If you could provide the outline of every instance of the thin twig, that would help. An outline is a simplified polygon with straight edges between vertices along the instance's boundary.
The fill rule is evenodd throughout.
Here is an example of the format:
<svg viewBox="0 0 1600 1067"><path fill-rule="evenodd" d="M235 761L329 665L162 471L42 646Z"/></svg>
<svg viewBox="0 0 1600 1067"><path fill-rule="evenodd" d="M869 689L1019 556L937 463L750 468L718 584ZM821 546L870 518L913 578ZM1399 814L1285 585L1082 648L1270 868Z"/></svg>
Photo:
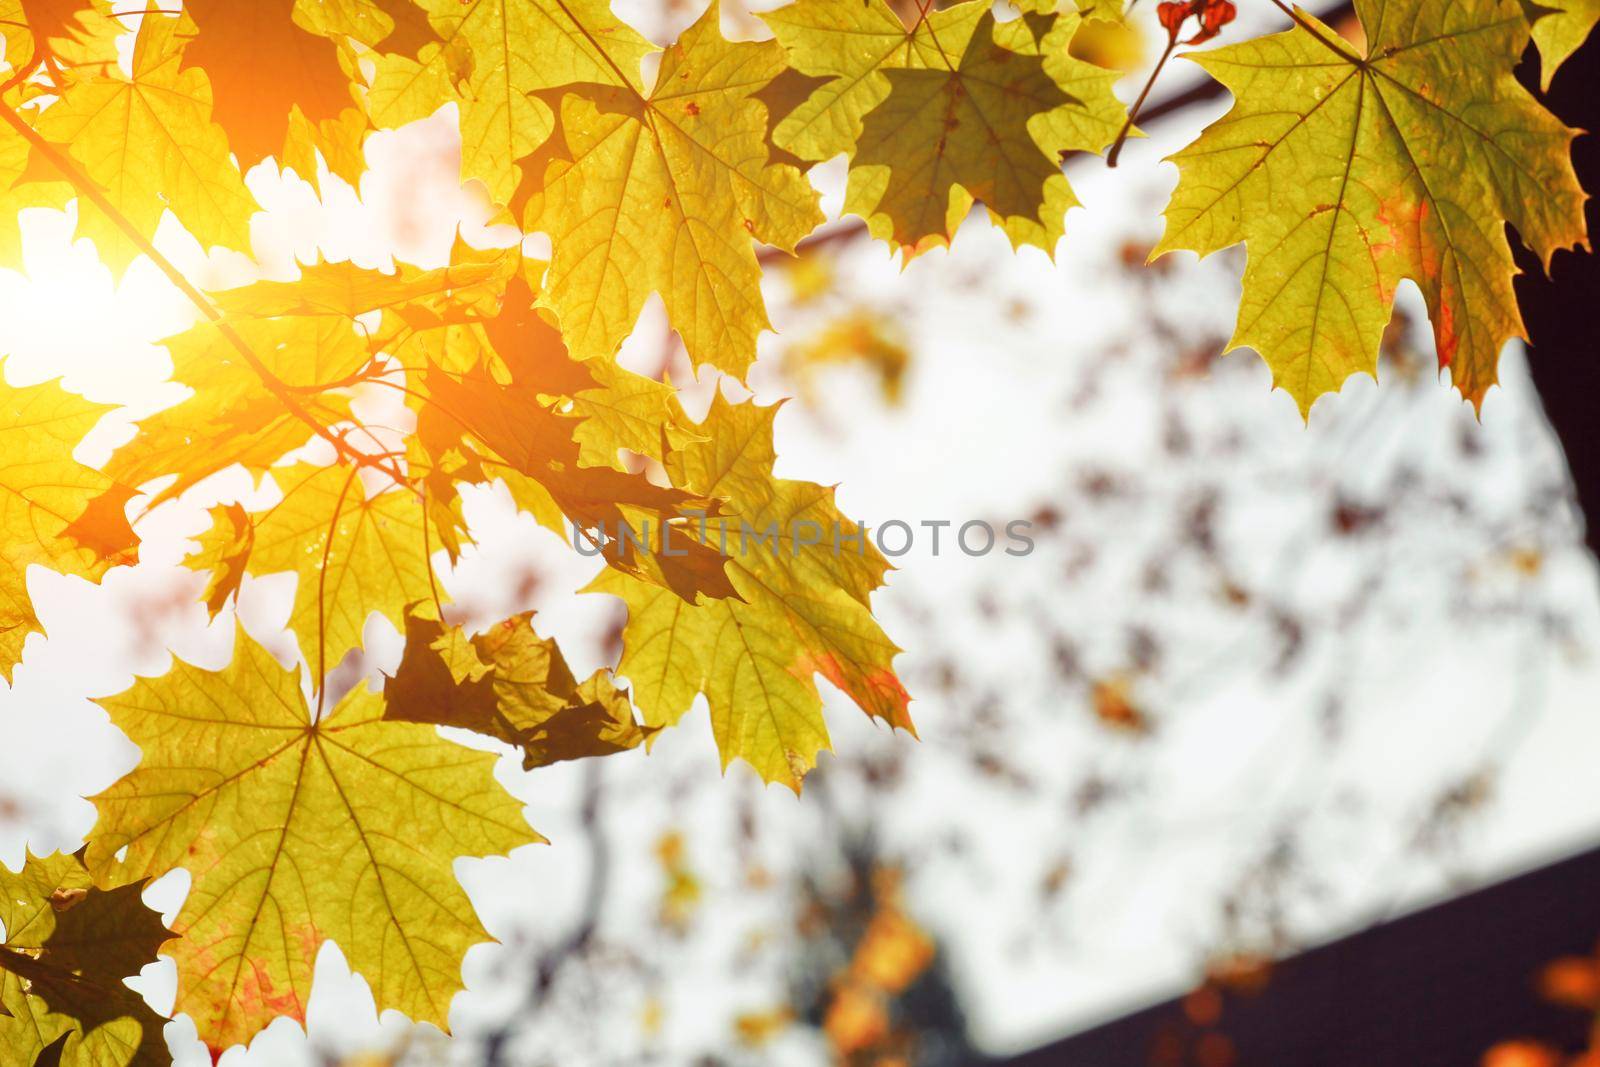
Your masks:
<svg viewBox="0 0 1600 1067"><path fill-rule="evenodd" d="M1170 32L1167 44L1138 97L1127 115L1126 119L1107 156L1106 163L1109 168L1116 168L1121 151L1148 96L1177 45L1177 33Z"/></svg>

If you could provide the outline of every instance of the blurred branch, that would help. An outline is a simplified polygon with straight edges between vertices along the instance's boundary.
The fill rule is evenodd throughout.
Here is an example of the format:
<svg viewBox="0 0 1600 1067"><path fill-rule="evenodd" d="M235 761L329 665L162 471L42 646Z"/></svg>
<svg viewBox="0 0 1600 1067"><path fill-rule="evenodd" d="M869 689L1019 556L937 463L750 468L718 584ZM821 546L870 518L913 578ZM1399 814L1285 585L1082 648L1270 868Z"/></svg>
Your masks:
<svg viewBox="0 0 1600 1067"><path fill-rule="evenodd" d="M505 1051L519 1024L535 1012L543 1003L565 967L585 953L595 938L604 900L609 888L611 869L610 849L602 824L601 813L603 796L601 758L586 760L580 815L580 830L589 844L590 858L589 876L579 915L570 932L536 957L529 985L522 1006L486 1038L483 1064L487 1067L506 1067Z"/></svg>

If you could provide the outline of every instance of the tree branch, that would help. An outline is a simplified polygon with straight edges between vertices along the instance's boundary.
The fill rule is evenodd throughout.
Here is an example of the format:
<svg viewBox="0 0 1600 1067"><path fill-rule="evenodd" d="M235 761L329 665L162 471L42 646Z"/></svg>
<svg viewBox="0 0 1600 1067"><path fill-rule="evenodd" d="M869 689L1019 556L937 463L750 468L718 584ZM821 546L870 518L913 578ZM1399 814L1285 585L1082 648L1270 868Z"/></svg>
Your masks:
<svg viewBox="0 0 1600 1067"><path fill-rule="evenodd" d="M584 761L583 795L580 810L580 825L589 845L590 855L589 875L579 916L571 932L536 956L530 983L522 1007L486 1037L483 1067L506 1067L505 1051L519 1021L532 1014L545 1000L562 970L589 948L597 932L603 903L610 883L610 851L602 823L602 758L594 757Z"/></svg>
<svg viewBox="0 0 1600 1067"><path fill-rule="evenodd" d="M357 465L383 472L399 485L409 487L409 481L393 462L386 464L351 447L345 439L314 418L285 383L264 364L223 314L110 200L101 188L68 157L31 127L10 104L0 100L0 117L57 169L79 194L106 215L162 272L217 329L290 414L310 427L316 435L331 444L339 455Z"/></svg>

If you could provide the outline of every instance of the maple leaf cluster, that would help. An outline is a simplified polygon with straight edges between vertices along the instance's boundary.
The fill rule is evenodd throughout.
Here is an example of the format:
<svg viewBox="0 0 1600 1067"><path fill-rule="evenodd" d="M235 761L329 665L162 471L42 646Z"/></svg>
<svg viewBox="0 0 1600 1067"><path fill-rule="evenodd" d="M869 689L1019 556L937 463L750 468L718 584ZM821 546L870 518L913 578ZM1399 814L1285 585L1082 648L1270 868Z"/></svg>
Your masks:
<svg viewBox="0 0 1600 1067"><path fill-rule="evenodd" d="M889 564L867 541L843 554L780 534L772 551L732 552L708 527L853 529L827 487L775 476L774 409L717 395L703 419L690 418L671 383L626 371L614 359L649 296L658 295L696 370L744 378L768 325L757 248L791 250L824 220L809 168L848 156L845 209L906 258L947 244L978 202L1013 244L1054 252L1075 196L1059 164L1066 154L1104 151L1126 126L1113 72L1072 56L1080 12L1036 0L1004 19L984 0L925 7L909 25L884 0L800 0L762 15L771 40L727 40L715 2L664 51L615 16L603 0L186 0L181 9L115 10L107 0L4 0L0 129L0 260L19 260L21 209L76 205L78 228L115 272L146 256L196 305L196 324L165 344L187 399L148 417L100 471L71 457L104 410L50 384L0 388L0 671L9 680L39 622L25 584L33 564L92 580L136 559L142 517L224 470L241 467L277 489L272 504L222 501L192 558L213 616L235 599L248 576L295 575L289 624L301 662L287 668L242 631L231 663L219 672L182 664L102 703L144 755L140 766L94 800L100 816L81 859L32 860L3 897L8 940L0 953L0 1029L30 1018L29 1048L71 1064L165 1063L143 1004L119 984L159 947L179 963L177 1004L215 1053L248 1041L277 1015L303 1020L316 952L331 939L385 1008L444 1027L466 948L487 938L450 866L541 840L491 774L494 757L442 739L434 725L460 726L516 747L526 768L634 749L705 699L719 753L795 790L828 741L817 674L892 728L913 729L891 642L870 610ZM1428 297L1441 360L1474 403L1492 383L1499 346L1520 332L1505 223L1544 256L1586 240L1567 130L1510 76L1531 33L1552 73L1596 21L1590 0L1544 15L1512 0L1361 0L1364 51L1304 15L1291 31L1206 53L1200 63L1237 95L1236 108L1176 158L1182 174L1159 251L1250 248L1236 344L1257 347L1303 408L1372 362L1400 280L1413 279ZM150 242L168 213L203 246L249 251L256 206L243 172L266 160L312 183L361 181L366 136L429 116L447 104L459 115L462 178L481 184L503 221L550 238L550 261L458 243L445 267L381 272L319 261L293 279L201 293ZM580 681L525 614L473 635L452 622L438 573L471 543L460 490L494 482L549 529L674 531L675 554L611 540L592 588L627 604L621 664ZM405 654L387 684L329 701L327 680L376 613L406 635ZM193 885L170 933L137 910L137 886L182 867ZM1163 4L1170 33L1192 16L1206 39L1232 19L1231 3ZM373 396L404 406L404 419L370 417ZM73 997L96 983L107 990L92 1011Z"/></svg>

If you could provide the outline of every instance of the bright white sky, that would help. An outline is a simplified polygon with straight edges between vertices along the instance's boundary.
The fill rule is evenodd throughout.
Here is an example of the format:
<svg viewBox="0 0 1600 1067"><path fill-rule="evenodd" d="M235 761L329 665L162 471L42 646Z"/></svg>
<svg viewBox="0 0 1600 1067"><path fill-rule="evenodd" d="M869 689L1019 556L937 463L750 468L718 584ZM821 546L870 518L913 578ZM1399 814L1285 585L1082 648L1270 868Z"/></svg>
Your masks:
<svg viewBox="0 0 1600 1067"><path fill-rule="evenodd" d="M1144 743L1108 737L1048 682L1032 622L984 618L970 606L981 589L1005 606L1060 585L1052 609L1066 631L1092 636L1125 620L1132 582L1061 586L1059 557L908 555L878 603L913 678L951 654L1003 696L1011 713L1001 744L1048 790L1021 799L977 781L955 752L970 707L930 697L914 705L922 742L886 737L837 699L829 718L840 751L909 747L907 784L877 815L889 849L927 856L909 890L912 909L943 939L979 1040L997 1050L1022 1048L1182 987L1215 933L1215 903L1247 857L1286 819L1310 826L1323 893L1294 907L1297 933L1314 941L1446 892L1448 875L1482 882L1600 838L1600 725L1599 600L1593 563L1577 549L1551 554L1536 582L1581 619L1569 647L1507 645L1455 629L1447 586L1426 574L1450 550L1450 517L1441 514L1394 566L1418 566L1416 614L1345 665L1355 705L1349 741L1329 758L1312 717L1285 688L1260 683L1260 634L1218 632L1196 611L1195 664L1222 664L1223 682L1150 693L1162 727ZM839 484L841 507L868 522L1028 515L1077 463L1151 470L1160 460L1156 367L1167 355L1147 340L1113 363L1107 353L1141 312L1112 266L1124 238L1158 233L1157 211L1176 174L1158 162L1225 104L1189 113L1128 150L1115 175L1087 163L1069 172L1087 208L1071 215L1059 267L1032 251L1013 256L981 223L968 226L952 255L932 254L901 273L881 250L862 245L841 261L842 288L903 317L916 355L904 405L887 412L864 376L838 372L823 411L791 403L778 421L780 474ZM22 822L0 825L0 861L77 846L94 820L90 796L133 765L137 754L87 698L125 689L133 674L165 671L168 651L217 668L231 647L231 616L206 626L195 578L177 566L183 541L204 527L202 492L153 517L142 564L97 586L36 571L29 584L51 637L31 639L12 690L0 694L0 784L27 805ZM802 862L816 802L758 786L742 767L721 776L702 712L653 749L607 760L609 819L619 864L604 933L620 943L651 941L659 882L649 844L667 826L684 827L708 896L693 936L665 956L663 1052L668 1060L724 1039L734 1013L782 1001L781 968L732 969L750 934L783 923L781 904L743 893L729 852L736 805L751 804L761 819L763 862L780 874ZM1306 550L1300 535L1330 484L1378 484L1396 463L1447 466L1467 415L1444 383L1407 410L1399 433L1369 433L1397 422L1383 392L1362 380L1319 407L1309 430L1248 353L1240 367L1183 391L1176 403L1197 425L1237 424L1248 442L1243 459L1217 476L1276 486L1229 535L1260 574L1282 574L1286 598L1314 605L1344 580L1339 563ZM0 347L13 383L64 375L66 388L142 410L174 398L160 340L192 321L183 299L143 263L116 286L58 213L29 215L27 276L0 271ZM449 122L374 137L361 201L332 179L324 204L303 183L255 172L250 184L268 210L253 230L267 274L291 277L293 257L439 263L460 221L469 240L488 241L477 200L456 188ZM505 1012L527 939L555 934L578 905L584 851L570 833L579 772L564 766L525 776L507 759L501 775L554 845L457 866L489 929L507 944L473 950L452 1023L466 1033ZM590 567L485 492L470 513L483 544L448 585L487 617L529 606L586 669L607 605L574 595ZM1469 492L1513 503L1563 472L1517 351L1510 352L1477 432L1489 458ZM366 990L331 949L321 957L308 1039L283 1022L225 1067L300 1067L315 1048L374 1048L410 1030L397 1016L378 1022ZM1514 737L1516 748L1490 808L1470 826L1454 871L1423 869L1405 859L1406 835L1438 792ZM625 986L591 1014L552 1019L533 1051L570 1065L609 1027L630 1048L642 997ZM1143 764L1143 792L1108 818L1077 826L1051 801L1090 769ZM1222 258L1185 274L1181 298L1200 331L1227 332L1239 265ZM1109 520L1108 551L1132 548L1171 516L1185 486L1172 485ZM208 288L250 278L243 256L205 257L174 227L157 242ZM1063 902L1041 912L1036 892L1040 853L1069 847L1076 874ZM272 580L247 586L245 610L258 637L282 625L288 588ZM511 601L504 576L531 561L544 576L531 604ZM124 414L108 418L81 456L93 460L127 433ZM188 1023L168 1028L181 1065L207 1062ZM796 1036L772 1050L781 1062L823 1063L816 1045ZM159 1009L171 1005L170 965L149 969L143 987ZM661 332L653 306L627 359L650 360ZM766 358L751 379L764 402L788 389ZM151 890L151 902L174 911L184 890L181 874ZM1101 398L1079 412L1063 401L1093 375ZM962 861L942 859L928 844L952 836L971 846ZM940 625L897 629L894 622L931 607ZM374 623L368 641L393 659L396 637ZM803 334L808 320L778 312L778 327ZM836 193L837 171L826 167L817 180ZM877 803L845 793L835 804Z"/></svg>

